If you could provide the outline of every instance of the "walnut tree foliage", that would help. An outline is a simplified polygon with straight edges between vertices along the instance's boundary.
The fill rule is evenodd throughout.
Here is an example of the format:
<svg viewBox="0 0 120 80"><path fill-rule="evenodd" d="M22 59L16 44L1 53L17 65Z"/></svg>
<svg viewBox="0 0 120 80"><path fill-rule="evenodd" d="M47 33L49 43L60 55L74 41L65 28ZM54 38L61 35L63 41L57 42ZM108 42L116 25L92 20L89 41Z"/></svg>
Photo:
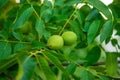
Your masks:
<svg viewBox="0 0 120 80"><path fill-rule="evenodd" d="M0 80L109 80L111 79L116 80L120 80L120 71L117 59L120 55L119 51L120 45L118 42L118 40L113 37L112 38L113 30L117 30L115 35L120 36L120 8L120 4L119 0L113 0L113 3L107 6L99 0L54 0L51 2L48 0L20 0L20 3L16 3L15 0L0 0ZM57 50L51 49L47 47L47 42L50 36L55 35L61 35L66 31L71 31L77 34L77 42L72 45L65 45L61 48ZM110 41L112 44L118 51L112 52L106 51L102 45L103 41L107 45ZM80 7L79 5L84 3L84 5ZM97 36L99 39L96 40ZM104 19L103 15L106 17ZM55 39L53 42L54 43Z"/></svg>

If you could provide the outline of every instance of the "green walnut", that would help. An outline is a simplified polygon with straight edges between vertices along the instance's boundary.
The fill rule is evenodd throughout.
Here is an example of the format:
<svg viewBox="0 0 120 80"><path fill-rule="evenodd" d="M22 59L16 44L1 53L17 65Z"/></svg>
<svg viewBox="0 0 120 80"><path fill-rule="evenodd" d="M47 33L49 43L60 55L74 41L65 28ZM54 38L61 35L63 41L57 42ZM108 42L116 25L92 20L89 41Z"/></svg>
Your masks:
<svg viewBox="0 0 120 80"><path fill-rule="evenodd" d="M50 37L47 42L47 46L51 49L57 50L63 47L64 43L63 38L61 36L57 35L54 35Z"/></svg>
<svg viewBox="0 0 120 80"><path fill-rule="evenodd" d="M68 32L64 32L62 35L63 41L64 39L64 44L67 45L74 45L72 44L76 43L77 39L77 36L74 32L70 31L66 31Z"/></svg>

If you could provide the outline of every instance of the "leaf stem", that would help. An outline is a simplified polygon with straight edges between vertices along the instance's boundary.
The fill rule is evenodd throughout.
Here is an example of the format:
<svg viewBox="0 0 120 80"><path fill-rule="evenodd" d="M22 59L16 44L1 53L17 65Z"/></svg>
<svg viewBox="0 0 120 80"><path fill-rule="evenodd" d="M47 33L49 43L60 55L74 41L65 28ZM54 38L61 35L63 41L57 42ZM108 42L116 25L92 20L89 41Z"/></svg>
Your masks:
<svg viewBox="0 0 120 80"><path fill-rule="evenodd" d="M71 15L67 20L65 24L64 23L63 27L59 33L59 35L61 35L63 31L69 22L76 12L77 10L77 6L76 4L75 9Z"/></svg>
<svg viewBox="0 0 120 80"><path fill-rule="evenodd" d="M11 43L20 43L27 44L31 44L31 42L26 42L16 41L12 41L4 40L0 40L0 42L4 42Z"/></svg>
<svg viewBox="0 0 120 80"><path fill-rule="evenodd" d="M38 58L36 54L34 55L36 59L39 66L40 67L41 66Z"/></svg>
<svg viewBox="0 0 120 80"><path fill-rule="evenodd" d="M95 64L90 65L93 66L105 65L105 62L99 62ZM67 66L71 63L64 63L66 62L62 63L63 66ZM54 66L54 64L53 63L49 63L49 66ZM79 63L76 64L80 64L77 66L83 66L83 64ZM120 61L117 62L120 63Z"/></svg>
<svg viewBox="0 0 120 80"><path fill-rule="evenodd" d="M41 20L41 18L34 8L33 9L33 10L39 20ZM40 36L38 32L38 41L40 41ZM33 6L32 5L32 7L33 7Z"/></svg>
<svg viewBox="0 0 120 80"><path fill-rule="evenodd" d="M34 8L33 7L34 11L34 12L38 18L38 19L42 19L41 18L38 14Z"/></svg>

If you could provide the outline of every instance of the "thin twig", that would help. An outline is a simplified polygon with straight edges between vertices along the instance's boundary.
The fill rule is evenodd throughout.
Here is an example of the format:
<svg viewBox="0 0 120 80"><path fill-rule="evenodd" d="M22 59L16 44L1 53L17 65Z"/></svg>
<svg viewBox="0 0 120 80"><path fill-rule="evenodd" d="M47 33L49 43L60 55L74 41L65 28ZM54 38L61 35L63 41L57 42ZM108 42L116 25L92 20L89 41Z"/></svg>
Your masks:
<svg viewBox="0 0 120 80"><path fill-rule="evenodd" d="M77 10L76 6L77 6L76 4L75 9L68 19L67 20L63 26L60 32L59 31L59 35L61 35L63 31L69 22L76 12Z"/></svg>
<svg viewBox="0 0 120 80"><path fill-rule="evenodd" d="M4 40L0 40L0 42L4 42L13 43L20 43L27 44L31 44L31 42L27 42L17 41L12 41Z"/></svg>
<svg viewBox="0 0 120 80"><path fill-rule="evenodd" d="M93 66L105 65L105 62L99 62L95 64L90 65ZM64 66L67 66L71 63L65 62L61 64ZM54 64L53 63L49 63L49 66L54 66ZM83 64L79 63L80 66L83 66ZM117 62L120 63L120 61Z"/></svg>

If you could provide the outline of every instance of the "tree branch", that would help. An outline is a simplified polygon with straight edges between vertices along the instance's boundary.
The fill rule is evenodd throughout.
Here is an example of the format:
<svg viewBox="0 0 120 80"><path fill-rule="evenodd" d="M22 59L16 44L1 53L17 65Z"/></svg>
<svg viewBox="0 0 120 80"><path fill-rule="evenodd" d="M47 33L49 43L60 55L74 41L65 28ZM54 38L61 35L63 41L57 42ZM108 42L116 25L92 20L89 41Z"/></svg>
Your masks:
<svg viewBox="0 0 120 80"><path fill-rule="evenodd" d="M105 62L99 62L95 64L90 65L93 66L105 65ZM65 62L63 62L62 64L63 66L67 66L71 63ZM49 66L54 66L54 64L53 63L49 63ZM80 63L79 65L83 66L84 65ZM117 62L120 63L120 61Z"/></svg>

